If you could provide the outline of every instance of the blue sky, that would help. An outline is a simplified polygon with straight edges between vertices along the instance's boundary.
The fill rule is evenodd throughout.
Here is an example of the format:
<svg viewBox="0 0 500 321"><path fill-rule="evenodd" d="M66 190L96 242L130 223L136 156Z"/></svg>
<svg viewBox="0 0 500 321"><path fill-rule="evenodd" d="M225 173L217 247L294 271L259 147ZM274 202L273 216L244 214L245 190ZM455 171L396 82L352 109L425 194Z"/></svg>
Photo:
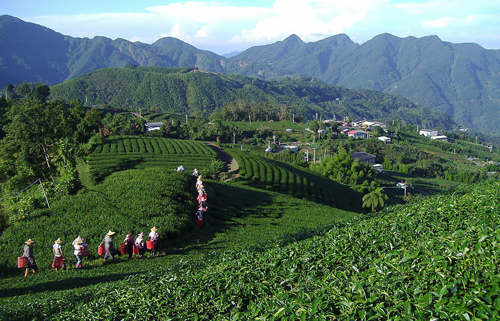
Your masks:
<svg viewBox="0 0 500 321"><path fill-rule="evenodd" d="M119 38L147 43L151 43L163 37L175 37L200 49L205 49L220 54L244 50L253 46L267 44L282 40L295 33L305 42L317 41L338 34L346 34L355 42L361 44L382 33L389 33L399 37L437 35L444 41L455 43L477 43L487 49L500 49L500 0L235 0L206 1L124 0L83 0L78 1L62 0L8 0L1 5L0 14L6 14L45 26L63 34L75 37L87 37L104 36L113 39Z"/></svg>

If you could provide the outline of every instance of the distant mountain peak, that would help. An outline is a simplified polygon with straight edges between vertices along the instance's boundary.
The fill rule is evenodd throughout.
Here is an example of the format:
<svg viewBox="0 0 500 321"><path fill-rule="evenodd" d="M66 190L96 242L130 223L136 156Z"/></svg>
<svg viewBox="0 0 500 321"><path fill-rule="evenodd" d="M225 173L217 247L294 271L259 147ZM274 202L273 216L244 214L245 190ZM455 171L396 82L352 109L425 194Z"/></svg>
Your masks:
<svg viewBox="0 0 500 321"><path fill-rule="evenodd" d="M300 37L299 37L295 34L291 34L291 35L287 37L287 38L282 41L284 42L297 42L304 43Z"/></svg>

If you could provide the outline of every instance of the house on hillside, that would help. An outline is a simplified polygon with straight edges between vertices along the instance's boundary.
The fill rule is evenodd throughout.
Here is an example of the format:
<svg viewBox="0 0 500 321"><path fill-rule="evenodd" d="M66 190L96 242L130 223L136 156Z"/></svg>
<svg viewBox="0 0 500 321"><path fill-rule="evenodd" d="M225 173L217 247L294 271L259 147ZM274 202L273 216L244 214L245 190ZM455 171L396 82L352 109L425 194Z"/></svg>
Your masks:
<svg viewBox="0 0 500 321"><path fill-rule="evenodd" d="M364 121L361 125L364 127L371 129L372 129L377 126L383 128L381 129L385 129L387 128L387 124L385 123L374 121Z"/></svg>
<svg viewBox="0 0 500 321"><path fill-rule="evenodd" d="M435 136L439 136L437 135L439 134L437 130L434 130L422 129L419 131L419 135L422 135L428 138Z"/></svg>
<svg viewBox="0 0 500 321"><path fill-rule="evenodd" d="M359 130L350 130L349 132L348 130L346 134L350 137L355 138L367 139L367 135L366 132Z"/></svg>
<svg viewBox="0 0 500 321"><path fill-rule="evenodd" d="M356 152L351 155L353 159L354 158L355 158L362 162L366 163L370 165L375 165L376 163L376 158L375 156L365 152Z"/></svg>
<svg viewBox="0 0 500 321"><path fill-rule="evenodd" d="M386 136L380 136L379 138L378 136L378 140L385 143L391 143L391 138Z"/></svg>
<svg viewBox="0 0 500 321"><path fill-rule="evenodd" d="M441 136L434 136L430 137L431 139L439 141L443 141L447 142L448 141L448 137L444 135L439 135Z"/></svg>
<svg viewBox="0 0 500 321"><path fill-rule="evenodd" d="M163 124L162 122L151 122L146 124L146 131L149 132L153 130L160 130L160 129Z"/></svg>
<svg viewBox="0 0 500 321"><path fill-rule="evenodd" d="M357 120L351 121L351 126L354 127L361 127L362 125L366 120L364 119L361 119Z"/></svg>

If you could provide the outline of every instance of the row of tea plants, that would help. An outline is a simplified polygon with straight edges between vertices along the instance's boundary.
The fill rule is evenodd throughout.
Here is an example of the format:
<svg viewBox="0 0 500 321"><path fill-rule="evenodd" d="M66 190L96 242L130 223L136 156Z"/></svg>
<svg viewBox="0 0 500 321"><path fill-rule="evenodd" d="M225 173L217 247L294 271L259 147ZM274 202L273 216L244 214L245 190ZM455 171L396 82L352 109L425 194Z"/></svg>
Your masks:
<svg viewBox="0 0 500 321"><path fill-rule="evenodd" d="M202 143L197 141L173 139L157 137L123 136L111 136L101 144L97 145L95 149L88 157L89 170L94 180L98 182L111 173L118 171L137 168L139 169L156 166L163 167L167 170L172 170L183 164L187 171L191 171L195 168L209 167L212 161L216 159L216 154L213 150Z"/></svg>
<svg viewBox="0 0 500 321"><path fill-rule="evenodd" d="M302 167L292 164L262 157L251 153L230 150L231 154L236 158L240 167L239 173L241 182L255 187L267 189L305 199L334 207L358 212L361 211L361 194L347 187L328 179Z"/></svg>

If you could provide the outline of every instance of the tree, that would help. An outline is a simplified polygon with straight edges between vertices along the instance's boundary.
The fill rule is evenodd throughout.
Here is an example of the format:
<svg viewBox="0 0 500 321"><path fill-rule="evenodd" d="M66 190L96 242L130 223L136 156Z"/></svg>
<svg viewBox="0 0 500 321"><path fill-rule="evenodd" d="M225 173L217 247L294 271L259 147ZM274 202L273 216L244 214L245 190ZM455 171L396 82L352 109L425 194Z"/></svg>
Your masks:
<svg viewBox="0 0 500 321"><path fill-rule="evenodd" d="M9 97L11 97L13 95L13 91L14 87L12 84L8 84L5 88L6 92L5 90L5 96L8 102Z"/></svg>
<svg viewBox="0 0 500 321"><path fill-rule="evenodd" d="M41 100L26 99L13 106L8 113L10 123L4 127L7 135L2 144L8 145L8 148L0 148L5 151L14 152L14 157L5 170L15 171L27 180L39 178L52 180L56 179L61 166L67 166L70 162L74 163L78 145L87 141L92 133L92 128L96 128L97 114L91 111L85 119L85 111L80 104L68 104L58 101L45 102Z"/></svg>
<svg viewBox="0 0 500 321"><path fill-rule="evenodd" d="M43 102L45 102L48 96L50 96L50 88L46 85L37 85L33 91L32 95L34 99L39 100Z"/></svg>
<svg viewBox="0 0 500 321"><path fill-rule="evenodd" d="M376 208L381 207L384 205L384 201L388 199L387 195L383 193L382 188L377 188L375 189L374 189L370 192L364 195L362 199L363 204L361 205L365 208L371 208L371 211L374 212Z"/></svg>
<svg viewBox="0 0 500 321"><path fill-rule="evenodd" d="M26 98L27 97L31 94L31 89L27 83L23 83L16 87L16 93Z"/></svg>

